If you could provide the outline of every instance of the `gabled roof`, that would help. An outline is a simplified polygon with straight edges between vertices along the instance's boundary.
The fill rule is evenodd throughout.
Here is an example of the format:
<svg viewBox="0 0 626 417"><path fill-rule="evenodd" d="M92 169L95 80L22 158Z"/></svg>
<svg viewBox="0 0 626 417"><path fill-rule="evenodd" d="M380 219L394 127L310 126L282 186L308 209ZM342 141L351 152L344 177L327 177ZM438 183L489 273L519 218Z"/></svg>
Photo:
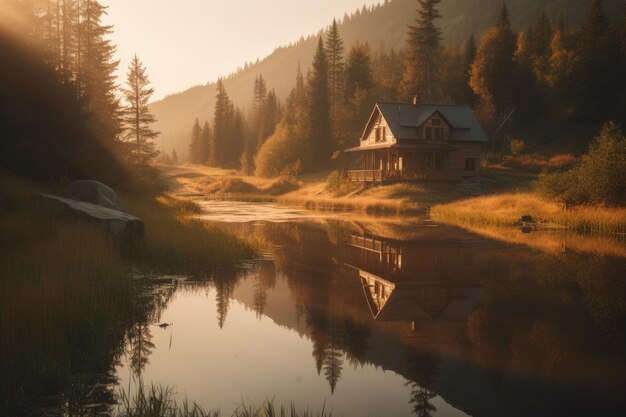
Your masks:
<svg viewBox="0 0 626 417"><path fill-rule="evenodd" d="M417 105L397 103L382 103L378 102L366 127L367 131L377 111L381 114L389 126L395 138L399 140L414 140L420 138L418 130L435 112L439 112L452 127L450 140L457 141L467 141L484 142L488 139L469 106L463 105L433 104L425 104Z"/></svg>

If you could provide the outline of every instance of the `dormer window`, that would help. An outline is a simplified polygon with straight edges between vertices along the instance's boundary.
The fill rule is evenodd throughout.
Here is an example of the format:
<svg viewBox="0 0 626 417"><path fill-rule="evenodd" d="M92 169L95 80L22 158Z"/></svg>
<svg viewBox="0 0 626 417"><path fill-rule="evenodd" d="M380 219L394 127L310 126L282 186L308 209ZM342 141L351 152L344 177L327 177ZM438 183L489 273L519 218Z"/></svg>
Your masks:
<svg viewBox="0 0 626 417"><path fill-rule="evenodd" d="M435 139L438 140L443 140L444 138L444 129L440 127L437 127L433 130L435 130Z"/></svg>
<svg viewBox="0 0 626 417"><path fill-rule="evenodd" d="M440 126L441 124L441 120L437 118L433 118L432 121L432 125L435 126Z"/></svg>

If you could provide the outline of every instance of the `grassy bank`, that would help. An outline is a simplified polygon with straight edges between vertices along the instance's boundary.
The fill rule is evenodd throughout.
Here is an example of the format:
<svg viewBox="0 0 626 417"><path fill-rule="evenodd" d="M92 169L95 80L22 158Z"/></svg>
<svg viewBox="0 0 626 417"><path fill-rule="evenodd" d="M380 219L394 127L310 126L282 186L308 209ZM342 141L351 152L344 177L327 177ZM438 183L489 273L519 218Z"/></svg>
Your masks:
<svg viewBox="0 0 626 417"><path fill-rule="evenodd" d="M296 180L290 179L267 179L251 176L239 175L236 171L193 165L184 165L179 167L161 167L165 175L170 178L170 187L175 193L184 195L188 194L210 196L234 200L260 202L276 202L283 205L303 207L311 210L328 211L345 211L389 215L425 213L432 205L454 200L465 196L455 184L434 182L403 183L380 186L364 186L360 184L348 184L331 191L327 185L328 171L303 175Z"/></svg>
<svg viewBox="0 0 626 417"><path fill-rule="evenodd" d="M110 372L111 367L123 348L125 333L138 315L146 315L141 309L150 308L150 303L137 304L138 293L142 290L134 278L156 277L165 273L183 274L196 278L212 278L221 270L231 268L242 259L255 256L261 244L257 238L232 235L209 226L201 221L188 219L189 214L199 211L195 204L166 195L141 190L122 197L126 210L144 219L146 231L144 242L126 254L98 228L46 211L31 202L34 192L59 192L58 187L39 185L0 173L0 307L0 410L14 416L42 413L42 408L60 399L62 393L66 404L70 400L66 392L78 376L93 375L95 384Z"/></svg>
<svg viewBox="0 0 626 417"><path fill-rule="evenodd" d="M585 233L626 233L626 208L592 207L581 206L567 209L561 204L547 201L531 193L506 193L496 195L472 198L433 206L430 212L432 218L437 221L458 226L479 226L483 225L504 226L512 226L524 215L531 215L536 221L554 224L576 232Z"/></svg>

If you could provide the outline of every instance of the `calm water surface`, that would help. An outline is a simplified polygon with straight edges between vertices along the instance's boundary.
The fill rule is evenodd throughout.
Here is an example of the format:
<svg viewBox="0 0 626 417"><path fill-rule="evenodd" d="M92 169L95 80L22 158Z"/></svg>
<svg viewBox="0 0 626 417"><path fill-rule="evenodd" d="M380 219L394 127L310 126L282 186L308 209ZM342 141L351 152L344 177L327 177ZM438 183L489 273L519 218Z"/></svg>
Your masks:
<svg viewBox="0 0 626 417"><path fill-rule="evenodd" d="M122 387L153 383L175 387L177 395L229 416L242 401L258 404L265 399L310 410L332 409L335 416L489 416L622 415L626 386L624 257L576 252L565 246L551 253L489 239L459 229L422 222L357 221L345 218L322 218L272 206L243 204L230 210L222 203L205 203L206 219L227 218L222 227L263 236L273 247L269 256L202 283L178 276L168 285L154 314L137 324L116 372Z"/></svg>

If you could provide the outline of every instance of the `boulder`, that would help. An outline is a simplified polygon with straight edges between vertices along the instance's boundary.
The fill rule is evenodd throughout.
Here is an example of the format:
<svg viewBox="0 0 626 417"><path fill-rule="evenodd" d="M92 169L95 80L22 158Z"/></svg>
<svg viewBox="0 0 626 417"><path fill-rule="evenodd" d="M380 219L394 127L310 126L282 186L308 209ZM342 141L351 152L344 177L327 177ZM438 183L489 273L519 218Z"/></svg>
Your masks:
<svg viewBox="0 0 626 417"><path fill-rule="evenodd" d="M90 180L79 180L71 183L64 189L64 196L70 199L90 203L119 211L123 211L123 207L119 198L115 191L106 185L96 181Z"/></svg>
<svg viewBox="0 0 626 417"><path fill-rule="evenodd" d="M123 244L132 242L142 237L144 232L144 224L142 220L134 216L124 212L88 202L75 200L54 195L41 193L37 195L40 204L48 208L66 213L79 220L85 221L99 226L117 242Z"/></svg>

